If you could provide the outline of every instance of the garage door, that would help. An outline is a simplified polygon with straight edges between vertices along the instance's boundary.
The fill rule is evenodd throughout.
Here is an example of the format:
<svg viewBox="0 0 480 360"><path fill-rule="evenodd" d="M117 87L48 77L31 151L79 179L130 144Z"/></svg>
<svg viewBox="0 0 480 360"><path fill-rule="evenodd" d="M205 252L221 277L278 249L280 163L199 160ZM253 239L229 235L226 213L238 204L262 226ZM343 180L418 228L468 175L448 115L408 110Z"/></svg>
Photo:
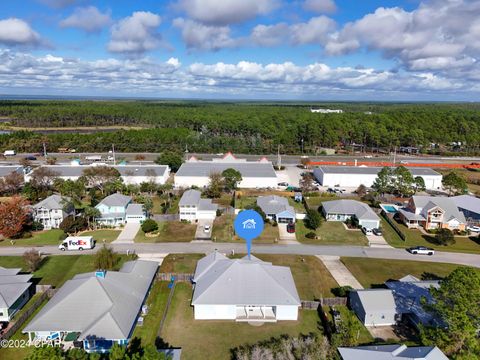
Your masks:
<svg viewBox="0 0 480 360"><path fill-rule="evenodd" d="M364 220L360 222L360 224L361 226L369 229L377 228L379 226L379 222L377 221L372 221Z"/></svg>
<svg viewBox="0 0 480 360"><path fill-rule="evenodd" d="M290 218L280 217L277 222L280 223L287 223L294 222L294 219Z"/></svg>

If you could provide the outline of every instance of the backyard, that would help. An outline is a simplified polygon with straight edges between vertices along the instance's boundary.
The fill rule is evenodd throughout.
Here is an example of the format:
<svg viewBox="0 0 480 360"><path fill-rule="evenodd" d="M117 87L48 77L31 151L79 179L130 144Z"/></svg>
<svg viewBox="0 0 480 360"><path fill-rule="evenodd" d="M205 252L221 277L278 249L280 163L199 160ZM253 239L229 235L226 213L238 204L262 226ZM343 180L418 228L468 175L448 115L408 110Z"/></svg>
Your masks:
<svg viewBox="0 0 480 360"><path fill-rule="evenodd" d="M195 236L196 225L191 223L178 221L166 221L162 222L157 222L159 227L158 231L151 235L147 235L140 229L136 236L134 240L136 242L157 243L162 242L189 242L193 240Z"/></svg>
<svg viewBox="0 0 480 360"><path fill-rule="evenodd" d="M311 310L300 310L298 321L280 321L276 323L266 323L261 326L252 326L247 323L239 323L232 321L206 321L194 320L193 309L190 305L192 296L192 288L190 284L184 283L178 283L175 288L174 296L170 307L162 334L162 339L173 346L182 348L182 360L197 359L227 359L231 356L230 349L248 343L252 343L286 334L294 336L311 333L322 333L321 324L317 311Z"/></svg>
<svg viewBox="0 0 480 360"><path fill-rule="evenodd" d="M329 245L349 245L366 246L368 245L368 241L365 235L359 230L347 230L342 222L326 221L323 219L321 226L315 231L306 228L303 220L297 220L296 225L296 230L297 240L302 243L308 244ZM310 232L315 232L319 239L310 239L305 236Z"/></svg>
<svg viewBox="0 0 480 360"><path fill-rule="evenodd" d="M403 224L395 222L398 227L406 236L406 241L402 240L389 223L382 218L381 219L381 226L384 234L383 235L385 239L391 246L399 248L407 248L415 246L424 246L433 248L437 250L453 252L476 253L480 253L480 237L476 236L469 237L459 236L455 236L456 244L445 246L436 244L434 235L427 235L423 233L418 229L409 229Z"/></svg>
<svg viewBox="0 0 480 360"><path fill-rule="evenodd" d="M194 273L196 266L198 260L205 256L205 254L168 254L164 259L160 267L159 272L166 273Z"/></svg>
<svg viewBox="0 0 480 360"><path fill-rule="evenodd" d="M446 276L452 271L458 267L458 265L441 263L432 263L420 261L398 260L382 259L342 257L341 260L344 264L360 283L366 288L374 287L382 284L389 279L399 279L409 274L413 275L421 279L442 278Z"/></svg>

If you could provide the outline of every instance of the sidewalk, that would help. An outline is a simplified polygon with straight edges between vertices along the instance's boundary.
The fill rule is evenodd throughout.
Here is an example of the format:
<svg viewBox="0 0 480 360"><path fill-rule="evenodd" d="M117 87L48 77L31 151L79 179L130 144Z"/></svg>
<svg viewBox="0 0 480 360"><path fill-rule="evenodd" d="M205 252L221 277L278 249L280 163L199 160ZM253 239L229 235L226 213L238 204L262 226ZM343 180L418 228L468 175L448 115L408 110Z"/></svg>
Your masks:
<svg viewBox="0 0 480 360"><path fill-rule="evenodd" d="M363 289L363 287L353 275L345 266L340 260L340 257L336 256L318 255L317 254L317 258L319 258L340 286L350 286L355 289Z"/></svg>

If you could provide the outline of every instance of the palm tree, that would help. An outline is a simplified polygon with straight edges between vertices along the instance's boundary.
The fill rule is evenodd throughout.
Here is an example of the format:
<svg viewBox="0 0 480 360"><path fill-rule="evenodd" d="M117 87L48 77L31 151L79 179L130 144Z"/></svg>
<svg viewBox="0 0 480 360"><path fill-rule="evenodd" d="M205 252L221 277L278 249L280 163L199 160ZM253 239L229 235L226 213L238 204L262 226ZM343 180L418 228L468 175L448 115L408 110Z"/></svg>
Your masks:
<svg viewBox="0 0 480 360"><path fill-rule="evenodd" d="M88 228L91 229L91 222L96 218L101 216L101 215L100 211L96 208L94 207L88 206L84 208L84 215L87 220Z"/></svg>

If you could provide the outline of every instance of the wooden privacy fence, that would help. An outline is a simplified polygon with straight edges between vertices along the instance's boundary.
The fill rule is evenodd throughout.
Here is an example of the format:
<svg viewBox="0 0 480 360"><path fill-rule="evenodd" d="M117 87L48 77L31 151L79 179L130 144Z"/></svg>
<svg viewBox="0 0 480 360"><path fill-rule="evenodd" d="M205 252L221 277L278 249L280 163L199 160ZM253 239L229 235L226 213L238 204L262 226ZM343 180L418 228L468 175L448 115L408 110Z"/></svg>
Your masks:
<svg viewBox="0 0 480 360"><path fill-rule="evenodd" d="M394 230L399 236L403 241L406 241L406 237L405 235L395 223L390 217L386 215L386 214L382 209L381 213L382 217L391 225Z"/></svg>
<svg viewBox="0 0 480 360"><path fill-rule="evenodd" d="M7 340L17 332L22 326L25 322L38 308L47 298L51 298L54 294L57 291L49 285L43 285L44 288L47 287L36 300L32 303L28 309L12 322L4 333L0 335L0 340Z"/></svg>
<svg viewBox="0 0 480 360"><path fill-rule="evenodd" d="M303 300L301 301L301 305L302 309L311 310L317 310L319 307L326 306L347 305L347 298L345 297L336 297L334 298L322 298L318 301L309 301Z"/></svg>
<svg viewBox="0 0 480 360"><path fill-rule="evenodd" d="M191 282L193 278L194 274L190 273L158 273L157 276L157 280L164 281L171 281L173 277L174 278L176 282Z"/></svg>

